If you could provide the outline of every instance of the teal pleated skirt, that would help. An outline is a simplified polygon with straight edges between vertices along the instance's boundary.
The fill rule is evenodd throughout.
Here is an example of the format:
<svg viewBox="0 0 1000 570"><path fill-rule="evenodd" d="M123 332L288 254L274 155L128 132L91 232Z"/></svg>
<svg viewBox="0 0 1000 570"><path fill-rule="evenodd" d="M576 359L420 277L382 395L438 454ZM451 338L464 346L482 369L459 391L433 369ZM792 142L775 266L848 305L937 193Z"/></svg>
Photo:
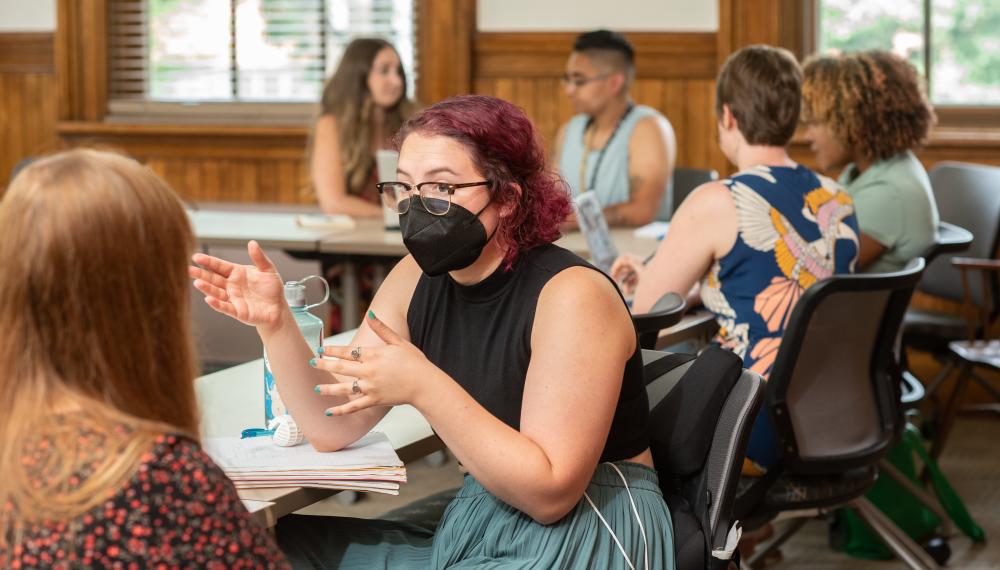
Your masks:
<svg viewBox="0 0 1000 570"><path fill-rule="evenodd" d="M411 524L390 521L332 517L291 516L279 521L277 534L279 544L294 568L394 569L465 568L544 569L625 569L630 568L611 533L584 497L564 519L550 525L542 525L493 496L468 474L461 488L446 510L436 532ZM674 570L674 554L671 518L659 488L655 471L641 464L618 461L617 465L627 481L631 499L621 478L609 464L599 464L586 492L616 536L635 569L651 569Z"/></svg>

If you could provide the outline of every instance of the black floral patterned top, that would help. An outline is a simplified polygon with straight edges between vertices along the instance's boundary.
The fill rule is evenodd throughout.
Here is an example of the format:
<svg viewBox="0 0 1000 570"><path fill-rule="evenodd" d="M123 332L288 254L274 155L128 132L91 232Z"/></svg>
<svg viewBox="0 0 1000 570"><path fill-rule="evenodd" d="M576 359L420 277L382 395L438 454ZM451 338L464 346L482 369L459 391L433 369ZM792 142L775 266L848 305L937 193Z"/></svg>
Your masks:
<svg viewBox="0 0 1000 570"><path fill-rule="evenodd" d="M14 548L0 548L0 568L119 568L123 569L172 568L289 568L270 534L252 522L232 483L195 442L182 436L168 434L158 437L153 447L142 459L137 470L119 492L74 520L29 523L23 527L20 541L14 543L12 531L8 533L6 545ZM49 446L42 440L33 445L23 459L26 466L42 465ZM100 444L100 436L81 435L81 445Z"/></svg>

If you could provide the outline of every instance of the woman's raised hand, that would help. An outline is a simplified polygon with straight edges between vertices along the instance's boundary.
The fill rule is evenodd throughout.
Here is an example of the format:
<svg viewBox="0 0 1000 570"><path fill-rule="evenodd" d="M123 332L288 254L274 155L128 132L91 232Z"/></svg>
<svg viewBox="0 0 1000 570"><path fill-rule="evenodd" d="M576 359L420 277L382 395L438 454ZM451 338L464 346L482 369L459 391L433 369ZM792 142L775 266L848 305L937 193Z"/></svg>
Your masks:
<svg viewBox="0 0 1000 570"><path fill-rule="evenodd" d="M206 303L218 312L228 315L246 324L265 329L276 327L279 323L282 312L287 305L283 295L283 282L275 267L256 241L249 241L247 250L254 265L241 265L201 253L193 254L192 259L198 266L189 266L189 274L195 287L204 294Z"/></svg>

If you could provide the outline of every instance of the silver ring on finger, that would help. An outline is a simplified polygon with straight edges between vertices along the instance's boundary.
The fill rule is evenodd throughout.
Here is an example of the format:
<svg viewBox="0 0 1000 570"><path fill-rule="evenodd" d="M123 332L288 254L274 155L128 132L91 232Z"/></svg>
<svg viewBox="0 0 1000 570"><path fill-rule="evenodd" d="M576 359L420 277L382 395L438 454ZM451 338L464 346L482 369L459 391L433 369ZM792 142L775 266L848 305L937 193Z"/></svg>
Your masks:
<svg viewBox="0 0 1000 570"><path fill-rule="evenodd" d="M353 348L352 349L350 353L351 358L355 361L360 361L361 357L361 353L362 347L358 346L357 346Z"/></svg>
<svg viewBox="0 0 1000 570"><path fill-rule="evenodd" d="M352 394L360 394L363 392L362 391L359 385L359 380L355 379L352 384L351 388Z"/></svg>

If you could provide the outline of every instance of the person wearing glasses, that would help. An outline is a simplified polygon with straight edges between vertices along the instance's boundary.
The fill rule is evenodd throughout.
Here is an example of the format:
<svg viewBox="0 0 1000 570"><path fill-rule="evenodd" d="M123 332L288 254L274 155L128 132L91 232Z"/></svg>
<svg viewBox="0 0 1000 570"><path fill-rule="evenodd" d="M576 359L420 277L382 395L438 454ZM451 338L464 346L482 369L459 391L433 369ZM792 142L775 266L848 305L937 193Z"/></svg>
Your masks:
<svg viewBox="0 0 1000 570"><path fill-rule="evenodd" d="M634 49L628 40L618 33L605 29L580 34L575 42L562 79L566 92L577 114L557 133L556 152L559 172L576 195L589 191L595 192L609 224L615 226L634 226L646 224L656 219L667 220L672 213L671 184L676 155L676 142L671 123L660 113L651 107L633 104L628 90L635 79Z"/></svg>
<svg viewBox="0 0 1000 570"><path fill-rule="evenodd" d="M317 356L305 343L282 296L282 280L255 242L248 245L253 265L239 265L198 253L191 274L210 307L256 327L266 347L281 395L311 444L320 451L336 451L362 438L394 405L409 404L418 409L469 473L435 531L395 522L327 517L290 516L280 520L277 529L279 544L295 567L390 568L496 567L581 568L674 568L671 518L658 486L649 447L641 355L626 304L611 279L570 252L553 244L571 207L559 179L546 171L544 152L528 117L512 104L487 96L460 96L419 111L399 132L398 180L378 184L384 204L399 213L403 240L410 254L393 269L374 298L370 312L349 346L325 346Z"/></svg>

